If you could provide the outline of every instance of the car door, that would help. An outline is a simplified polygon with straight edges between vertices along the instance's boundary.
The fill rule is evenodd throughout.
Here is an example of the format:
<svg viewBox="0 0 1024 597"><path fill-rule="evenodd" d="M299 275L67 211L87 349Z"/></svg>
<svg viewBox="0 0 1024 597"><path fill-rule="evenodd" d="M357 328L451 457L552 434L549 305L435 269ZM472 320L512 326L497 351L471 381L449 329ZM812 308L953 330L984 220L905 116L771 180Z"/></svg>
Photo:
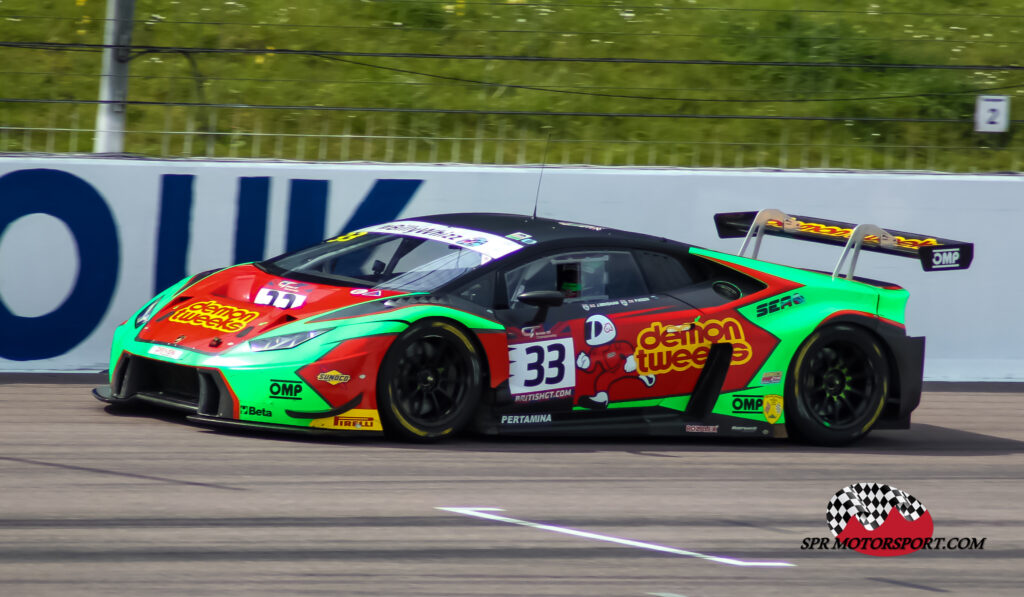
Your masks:
<svg viewBox="0 0 1024 597"><path fill-rule="evenodd" d="M660 397L689 392L682 375L666 381L646 370L637 343L646 335L663 333L665 329L691 321L700 313L671 296L651 292L631 249L566 251L550 254L498 273L496 316L507 326L510 364L510 401L497 407L523 412L605 411L611 408L647 403ZM534 291L560 291L564 300L558 305L529 305L519 297ZM508 421L538 422L536 417L502 417Z"/></svg>

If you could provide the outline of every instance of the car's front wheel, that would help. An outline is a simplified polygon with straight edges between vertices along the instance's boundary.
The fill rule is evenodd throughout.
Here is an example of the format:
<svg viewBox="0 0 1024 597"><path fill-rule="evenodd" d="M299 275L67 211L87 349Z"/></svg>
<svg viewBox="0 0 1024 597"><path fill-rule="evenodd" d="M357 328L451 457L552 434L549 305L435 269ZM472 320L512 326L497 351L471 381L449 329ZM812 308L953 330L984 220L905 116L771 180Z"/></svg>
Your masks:
<svg viewBox="0 0 1024 597"><path fill-rule="evenodd" d="M833 325L815 331L799 349L791 365L787 383L785 408L788 432L796 438L818 445L842 445L856 440L867 434L882 412L889 389L889 366L881 345L870 333L858 327L849 325Z"/></svg>
<svg viewBox="0 0 1024 597"><path fill-rule="evenodd" d="M430 441L454 434L466 427L476 410L483 387L483 374L478 350L464 329L452 323L441 320L424 320L413 325L396 339L383 360L378 379L378 407L387 433L393 437L417 441Z"/></svg>

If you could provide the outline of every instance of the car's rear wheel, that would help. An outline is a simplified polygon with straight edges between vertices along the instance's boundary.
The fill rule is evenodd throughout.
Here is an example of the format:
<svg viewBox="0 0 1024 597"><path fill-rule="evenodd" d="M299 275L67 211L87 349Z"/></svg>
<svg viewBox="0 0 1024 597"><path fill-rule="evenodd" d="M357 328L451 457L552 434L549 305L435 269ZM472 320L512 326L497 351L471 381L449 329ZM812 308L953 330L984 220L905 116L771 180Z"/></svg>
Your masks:
<svg viewBox="0 0 1024 597"><path fill-rule="evenodd" d="M457 433L468 424L478 405L483 386L483 374L478 351L467 331L455 324L441 320L424 320L413 325L396 339L383 360L378 379L378 407L387 433L396 438L418 441L430 441Z"/></svg>
<svg viewBox="0 0 1024 597"><path fill-rule="evenodd" d="M833 325L814 332L799 349L791 365L788 377L785 406L787 425L790 435L813 444L826 445L840 445L849 443L866 435L880 416L888 394L889 378L889 366L883 349L877 340L867 331L852 325Z"/></svg>

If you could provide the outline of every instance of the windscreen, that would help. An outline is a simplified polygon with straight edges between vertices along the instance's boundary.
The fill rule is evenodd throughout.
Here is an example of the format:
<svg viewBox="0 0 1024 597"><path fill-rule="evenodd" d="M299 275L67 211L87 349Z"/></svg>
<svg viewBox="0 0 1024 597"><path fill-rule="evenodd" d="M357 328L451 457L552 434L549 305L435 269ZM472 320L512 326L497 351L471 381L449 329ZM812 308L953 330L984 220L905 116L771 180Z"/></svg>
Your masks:
<svg viewBox="0 0 1024 597"><path fill-rule="evenodd" d="M263 269L285 277L292 276L327 284L413 292L429 292L489 261L490 257L470 248L435 240L416 237L373 233L351 233L309 248L275 258L259 264Z"/></svg>

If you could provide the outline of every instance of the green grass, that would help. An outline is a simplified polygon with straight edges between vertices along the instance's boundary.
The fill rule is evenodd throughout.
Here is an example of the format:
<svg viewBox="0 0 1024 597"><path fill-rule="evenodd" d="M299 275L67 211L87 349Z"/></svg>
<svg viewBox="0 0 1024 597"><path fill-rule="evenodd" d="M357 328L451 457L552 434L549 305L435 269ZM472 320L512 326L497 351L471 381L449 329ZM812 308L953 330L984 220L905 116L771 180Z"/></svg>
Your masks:
<svg viewBox="0 0 1024 597"><path fill-rule="evenodd" d="M974 92L949 96L950 92L1024 84L1024 72L1011 70L884 69L874 64L1016 65L1024 46L1024 11L1014 2L948 0L888 2L689 0L638 0L640 5L606 0L449 2L330 0L218 2L138 0L133 42L139 45L250 49L257 54L141 54L131 62L131 101L324 107L316 110L142 106L130 106L126 151L151 156L261 157L336 161L535 163L815 168L918 169L953 171L1018 171L1024 154L1020 135L973 133ZM0 97L95 100L100 66L99 54L0 48ZM0 103L0 151L90 151L95 110L93 105ZM102 43L105 2L0 0L0 40ZM504 61L364 57L351 59L377 68L317 57L274 54L272 49L606 58L616 57L764 62L837 62L869 65L855 68ZM445 110L662 114L661 118L342 111L329 107ZM731 102L701 100L771 100L855 98L893 95L917 96L882 100L810 102ZM562 93L461 82L439 77L559 89ZM761 120L768 116L816 117L836 120ZM1024 89L1013 88L992 93L1024 98ZM912 122L848 120L857 118L906 119ZM607 98L608 94L672 99ZM927 122L923 119L962 119L966 122Z"/></svg>

